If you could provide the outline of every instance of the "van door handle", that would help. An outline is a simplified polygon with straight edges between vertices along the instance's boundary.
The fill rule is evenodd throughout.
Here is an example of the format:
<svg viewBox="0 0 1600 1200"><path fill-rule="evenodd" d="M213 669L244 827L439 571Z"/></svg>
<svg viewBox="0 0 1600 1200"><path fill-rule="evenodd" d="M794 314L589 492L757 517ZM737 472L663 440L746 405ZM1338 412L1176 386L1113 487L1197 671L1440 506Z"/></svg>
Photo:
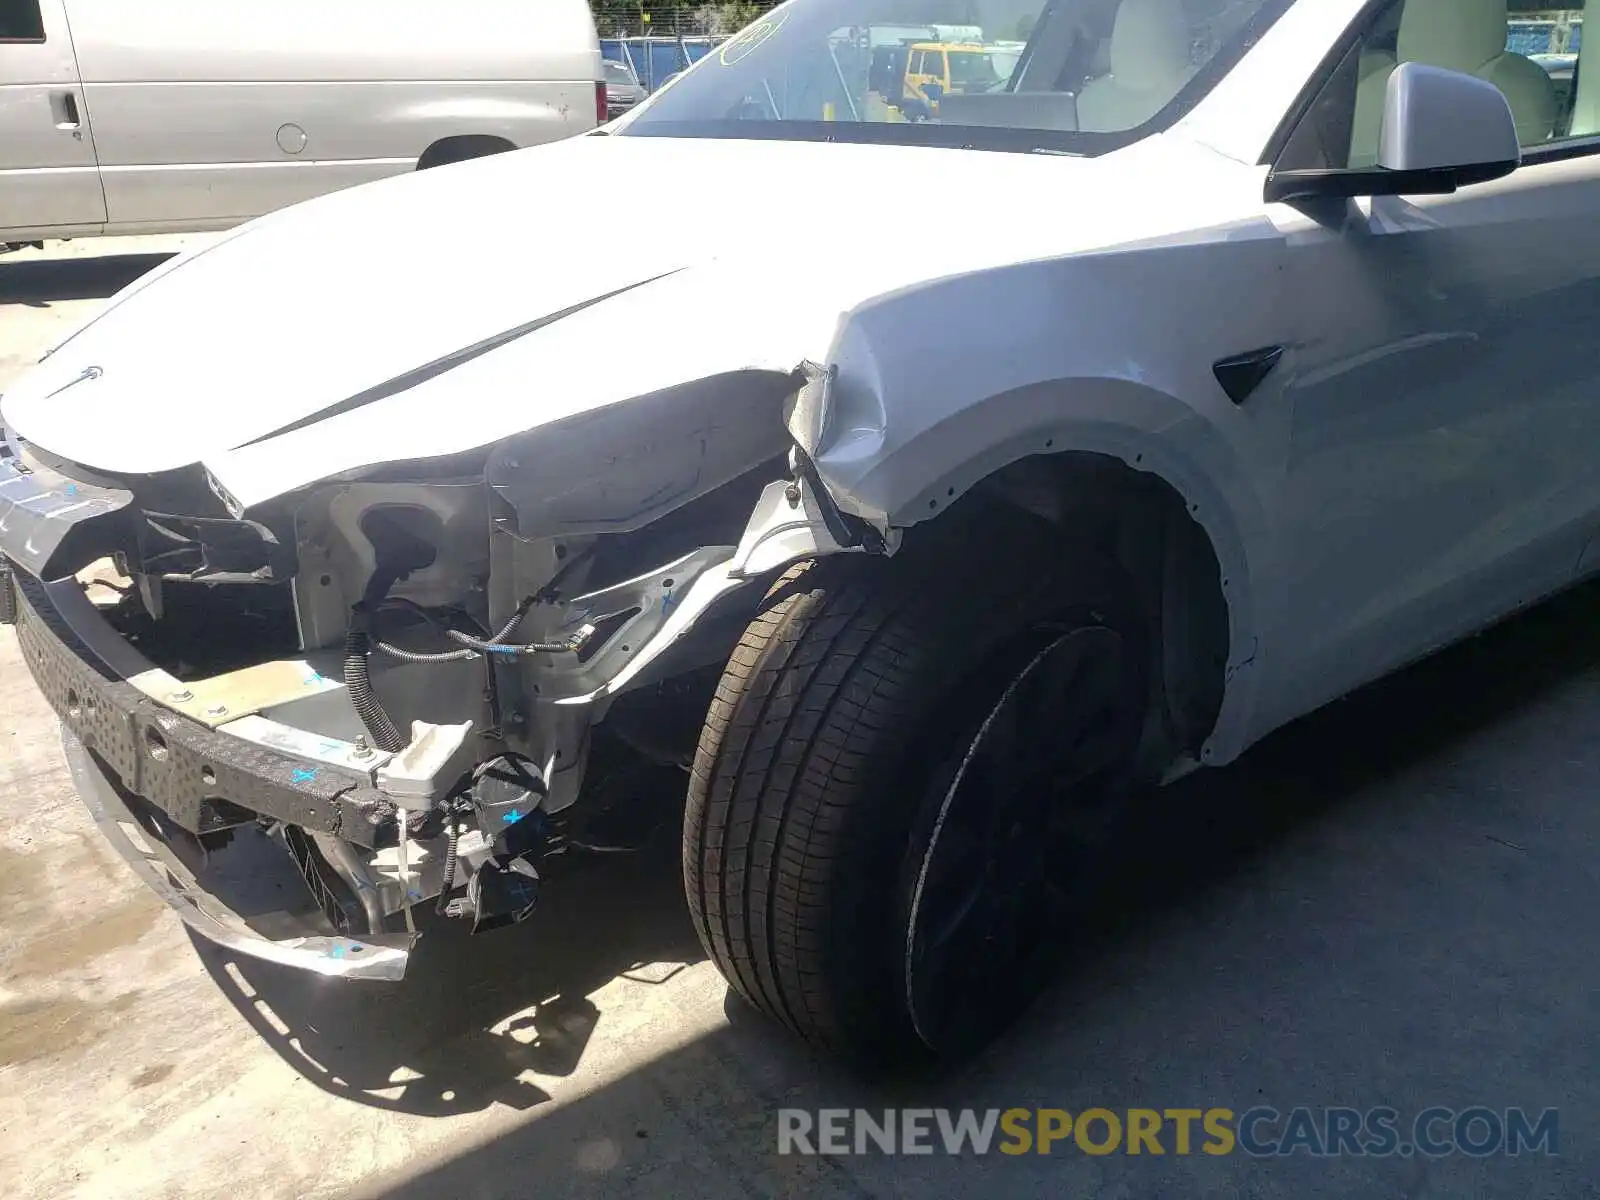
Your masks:
<svg viewBox="0 0 1600 1200"><path fill-rule="evenodd" d="M81 128L80 112L76 96L72 91L53 94L52 103L57 128L61 130L77 130Z"/></svg>

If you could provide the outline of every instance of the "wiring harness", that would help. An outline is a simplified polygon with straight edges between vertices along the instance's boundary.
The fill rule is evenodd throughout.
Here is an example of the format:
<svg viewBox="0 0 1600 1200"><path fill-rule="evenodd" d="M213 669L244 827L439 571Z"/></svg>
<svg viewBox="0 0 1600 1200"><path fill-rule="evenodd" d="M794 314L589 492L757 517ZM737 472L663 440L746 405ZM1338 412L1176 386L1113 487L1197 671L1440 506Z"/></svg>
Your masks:
<svg viewBox="0 0 1600 1200"><path fill-rule="evenodd" d="M343 678L352 706L377 749L396 754L409 743L380 702L371 683L369 660L373 649L400 660L415 663L438 663L466 660L491 655L515 658L538 654L578 652L596 632L595 625L585 624L561 641L519 643L510 641L530 609L545 597L537 594L524 600L500 630L482 638L453 627L436 614L410 600L386 595L402 572L392 571L375 572L360 603L353 606L345 644ZM380 612L401 608L417 615L457 645L455 649L433 652L410 651L375 637L374 620Z"/></svg>

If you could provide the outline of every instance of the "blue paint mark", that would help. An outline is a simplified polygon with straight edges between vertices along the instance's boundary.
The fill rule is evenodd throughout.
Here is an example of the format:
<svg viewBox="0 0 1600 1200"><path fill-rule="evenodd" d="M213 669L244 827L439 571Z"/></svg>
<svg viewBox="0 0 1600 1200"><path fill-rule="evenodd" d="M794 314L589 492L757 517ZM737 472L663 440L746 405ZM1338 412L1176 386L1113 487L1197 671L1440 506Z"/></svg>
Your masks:
<svg viewBox="0 0 1600 1200"><path fill-rule="evenodd" d="M408 893L408 898L412 900L420 900L424 898L418 890L410 890Z"/></svg>
<svg viewBox="0 0 1600 1200"><path fill-rule="evenodd" d="M77 484L68 483L65 488L65 494L69 496L75 496L79 494L79 490Z"/></svg>
<svg viewBox="0 0 1600 1200"><path fill-rule="evenodd" d="M343 958L344 954L344 947L336 943L328 951L329 956L336 959Z"/></svg>
<svg viewBox="0 0 1600 1200"><path fill-rule="evenodd" d="M517 808L513 808L506 813L502 815L502 821L508 824L512 824L522 819L524 815Z"/></svg>
<svg viewBox="0 0 1600 1200"><path fill-rule="evenodd" d="M297 784L313 782L318 776L318 769L314 768L295 768L292 774L292 782Z"/></svg>
<svg viewBox="0 0 1600 1200"><path fill-rule="evenodd" d="M664 593L661 608L663 616L668 614L677 602L675 593L671 591Z"/></svg>
<svg viewBox="0 0 1600 1200"><path fill-rule="evenodd" d="M324 677L318 672L313 669L303 680L304 686L313 686L319 684L324 681Z"/></svg>

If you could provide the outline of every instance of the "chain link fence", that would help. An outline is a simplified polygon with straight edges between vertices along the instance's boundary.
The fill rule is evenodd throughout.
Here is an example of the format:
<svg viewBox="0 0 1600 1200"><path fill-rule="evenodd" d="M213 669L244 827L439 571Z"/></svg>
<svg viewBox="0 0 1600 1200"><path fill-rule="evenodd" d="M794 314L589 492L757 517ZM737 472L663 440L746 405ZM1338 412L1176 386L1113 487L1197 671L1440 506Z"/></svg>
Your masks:
<svg viewBox="0 0 1600 1200"><path fill-rule="evenodd" d="M735 32L775 5L776 0L754 0L750 2L708 3L652 3L635 0L592 0L591 6L601 37L609 39L651 36L656 37L725 37Z"/></svg>
<svg viewBox="0 0 1600 1200"><path fill-rule="evenodd" d="M670 76L692 64L718 44L775 5L776 0L714 4L641 3L636 0L593 0L591 5L602 42L602 54L606 59L626 64L647 90L653 90Z"/></svg>

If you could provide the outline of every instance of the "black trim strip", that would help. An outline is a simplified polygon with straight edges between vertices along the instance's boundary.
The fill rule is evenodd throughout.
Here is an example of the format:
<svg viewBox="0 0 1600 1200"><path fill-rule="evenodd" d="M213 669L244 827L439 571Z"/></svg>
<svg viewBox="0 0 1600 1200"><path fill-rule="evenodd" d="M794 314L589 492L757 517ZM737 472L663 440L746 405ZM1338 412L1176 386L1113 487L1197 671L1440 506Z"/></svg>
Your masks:
<svg viewBox="0 0 1600 1200"><path fill-rule="evenodd" d="M509 343L576 313L675 273L670 271L622 287L496 334L408 371L311 414L244 443L234 449L255 445L304 429L333 417L353 411L412 388Z"/></svg>
<svg viewBox="0 0 1600 1200"><path fill-rule="evenodd" d="M1521 165L1525 167L1591 156L1600 155L1600 134L1591 134L1523 149Z"/></svg>
<svg viewBox="0 0 1600 1200"><path fill-rule="evenodd" d="M1269 140L1257 165L1274 165L1285 149L1295 130L1305 118L1324 87L1366 30L1373 17L1399 0L1369 0L1318 66Z"/></svg>
<svg viewBox="0 0 1600 1200"><path fill-rule="evenodd" d="M1339 199L1388 195L1412 196L1453 194L1462 187L1506 177L1519 168L1518 161L1509 160L1452 168L1434 168L1400 171L1380 167L1346 170L1272 171L1265 185L1264 199L1271 204L1332 198Z"/></svg>

